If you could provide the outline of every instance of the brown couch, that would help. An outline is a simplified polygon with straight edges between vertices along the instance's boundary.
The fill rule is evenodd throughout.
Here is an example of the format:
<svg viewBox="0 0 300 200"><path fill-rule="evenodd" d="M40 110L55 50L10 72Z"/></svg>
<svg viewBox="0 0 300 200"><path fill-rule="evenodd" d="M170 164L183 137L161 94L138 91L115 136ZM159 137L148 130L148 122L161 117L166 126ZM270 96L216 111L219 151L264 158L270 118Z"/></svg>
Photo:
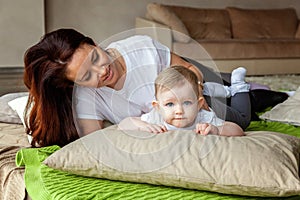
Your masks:
<svg viewBox="0 0 300 200"><path fill-rule="evenodd" d="M215 9L195 8L179 6L164 5L152 3L147 5L147 13L145 18L137 17L136 22L137 33L149 35L166 45L174 52L180 55L194 59L223 72L229 72L233 69L239 66L246 66L249 75L268 74L279 74L300 73L300 24L296 12L293 8L255 10L230 7L222 9ZM141 27L152 27L150 29Z"/></svg>

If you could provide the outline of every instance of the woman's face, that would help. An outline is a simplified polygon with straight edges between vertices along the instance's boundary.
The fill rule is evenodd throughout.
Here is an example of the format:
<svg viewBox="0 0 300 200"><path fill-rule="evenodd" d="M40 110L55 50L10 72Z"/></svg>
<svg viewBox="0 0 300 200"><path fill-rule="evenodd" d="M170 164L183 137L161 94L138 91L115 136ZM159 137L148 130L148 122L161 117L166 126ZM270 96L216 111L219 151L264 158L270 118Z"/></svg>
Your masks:
<svg viewBox="0 0 300 200"><path fill-rule="evenodd" d="M75 52L72 57L71 62L68 63L66 73L67 78L72 81L79 85L83 86L92 87L99 87L106 86L114 88L115 85L121 76L120 69L113 63L111 59L105 51L98 47L86 44L82 44Z"/></svg>

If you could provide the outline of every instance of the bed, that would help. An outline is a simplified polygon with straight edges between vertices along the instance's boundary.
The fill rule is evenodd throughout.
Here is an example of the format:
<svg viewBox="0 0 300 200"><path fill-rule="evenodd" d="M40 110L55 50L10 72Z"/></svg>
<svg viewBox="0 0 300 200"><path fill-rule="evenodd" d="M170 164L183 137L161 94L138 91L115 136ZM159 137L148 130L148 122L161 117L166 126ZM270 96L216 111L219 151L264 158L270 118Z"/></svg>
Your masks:
<svg viewBox="0 0 300 200"><path fill-rule="evenodd" d="M27 138L25 134L23 125L17 124L0 123L0 186L0 199L25 199L26 195L24 179L24 167L17 167L15 163L15 156L18 151L22 148L28 147L30 146L28 142Z"/></svg>
<svg viewBox="0 0 300 200"><path fill-rule="evenodd" d="M7 122L4 119L0 124L0 199L59 199L256 199L265 198L270 199L278 197L263 195L259 197L252 195L243 196L227 192L235 189L223 187L225 193L214 192L211 186L209 190L200 190L191 186L190 182L182 182L184 185L166 184L150 178L155 182L147 181L141 181L141 178L128 176L116 173L118 176L103 174L99 177L99 171L95 174L86 176L87 171L76 173L66 167L62 169L58 166L48 165L52 161L44 162L63 149L57 146L52 146L41 148L30 148L30 146L21 121ZM269 119L268 112L272 112L274 108L264 113L265 120L261 121L253 121L246 131L253 135L259 135L257 131L270 132L279 132L290 137L287 139L292 143L300 138L300 128L298 123L291 123L290 118L287 122ZM297 145L292 147L298 155L298 159L294 163L297 168L294 175L299 180L299 143L294 143ZM291 195L287 193L280 198L291 199L300 199L300 193L295 192ZM85 160L77 157L80 153L85 154L81 149L77 154L71 156L69 160ZM64 157L58 155L56 159L61 158L68 160L68 157ZM295 116L295 113L291 113L291 117ZM296 107L294 102L289 103ZM94 170L88 169L89 173ZM300 89L295 92L300 93ZM296 108L293 112L298 112ZM61 164L66 164L63 160ZM25 94L17 94L21 96Z"/></svg>

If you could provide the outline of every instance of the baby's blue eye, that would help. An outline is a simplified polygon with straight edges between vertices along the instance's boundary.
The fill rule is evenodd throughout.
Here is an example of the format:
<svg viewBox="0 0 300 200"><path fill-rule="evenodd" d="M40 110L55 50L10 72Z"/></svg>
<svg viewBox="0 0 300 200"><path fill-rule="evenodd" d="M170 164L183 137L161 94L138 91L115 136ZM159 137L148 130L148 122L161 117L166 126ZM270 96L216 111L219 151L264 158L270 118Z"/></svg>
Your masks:
<svg viewBox="0 0 300 200"><path fill-rule="evenodd" d="M192 102L190 101L185 101L184 100L183 105L187 106L192 104Z"/></svg>
<svg viewBox="0 0 300 200"><path fill-rule="evenodd" d="M174 104L170 102L171 103L166 103L165 106L170 107L174 106Z"/></svg>

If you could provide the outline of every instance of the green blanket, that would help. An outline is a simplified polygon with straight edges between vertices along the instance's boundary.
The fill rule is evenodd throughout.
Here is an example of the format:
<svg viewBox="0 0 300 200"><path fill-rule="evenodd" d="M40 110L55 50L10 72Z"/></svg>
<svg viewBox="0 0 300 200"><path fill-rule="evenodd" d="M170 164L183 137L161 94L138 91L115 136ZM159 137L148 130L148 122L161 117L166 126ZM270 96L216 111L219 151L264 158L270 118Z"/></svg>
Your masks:
<svg viewBox="0 0 300 200"><path fill-rule="evenodd" d="M174 199L206 199L261 199L256 197L250 197L227 195L209 192L162 186L157 186L146 184L131 183L86 177L71 174L53 169L48 167L42 163L46 158L54 152L61 148L57 146L49 146L51 147L37 148L29 148L20 150L16 156L16 162L18 166L25 166L25 184L30 197L34 200L57 200L72 199L76 200L103 199ZM262 130L280 132L300 137L300 127L296 127L276 122L252 122L247 131ZM285 199L300 199L300 196L287 198Z"/></svg>

